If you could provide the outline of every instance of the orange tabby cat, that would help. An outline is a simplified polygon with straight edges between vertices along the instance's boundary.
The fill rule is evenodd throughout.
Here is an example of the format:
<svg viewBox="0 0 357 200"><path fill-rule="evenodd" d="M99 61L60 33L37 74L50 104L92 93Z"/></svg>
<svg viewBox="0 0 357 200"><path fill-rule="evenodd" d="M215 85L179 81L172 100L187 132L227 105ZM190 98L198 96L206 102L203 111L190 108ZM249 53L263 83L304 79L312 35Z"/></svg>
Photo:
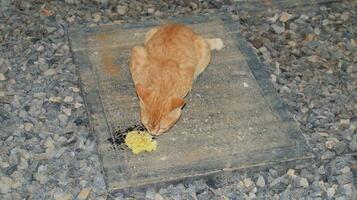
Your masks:
<svg viewBox="0 0 357 200"><path fill-rule="evenodd" d="M210 61L210 50L223 48L222 40L218 38L214 39L205 39L193 31L187 26L179 24L171 24L154 28L147 32L145 38L144 47L136 46L132 50L130 65L130 69L140 103L141 120L143 124L152 135L159 135L171 128L177 121L181 115L181 110L185 103L184 98L191 89L194 79L206 68Z"/></svg>

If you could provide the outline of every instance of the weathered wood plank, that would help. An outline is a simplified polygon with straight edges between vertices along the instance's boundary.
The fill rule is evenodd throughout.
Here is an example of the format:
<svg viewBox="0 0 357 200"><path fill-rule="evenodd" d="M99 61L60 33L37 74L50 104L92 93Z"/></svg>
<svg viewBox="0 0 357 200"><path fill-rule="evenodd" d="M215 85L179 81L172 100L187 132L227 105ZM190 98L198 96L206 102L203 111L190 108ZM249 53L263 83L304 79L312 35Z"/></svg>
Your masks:
<svg viewBox="0 0 357 200"><path fill-rule="evenodd" d="M264 165L271 163L310 158L309 149L295 122L286 111L269 80L269 76L262 70L262 66L239 32L238 25L232 22L226 16L218 17L201 16L188 19L175 19L189 25L196 31L207 37L218 37L222 38L226 46L222 51L212 53L212 61L206 70L196 81L191 92L187 97L187 103L182 116L178 123L167 133L158 138L158 148L155 152L138 155L133 155L130 151L112 147L107 139L112 137L114 131L113 127L125 128L140 122L138 100L135 93L128 66L131 47L142 44L144 34L151 26L156 26L158 22L145 22L133 25L115 25L72 31L71 46L81 79L87 109L90 116L90 123L92 131L98 138L98 149L106 176L107 187L110 191L125 188L211 174L223 170L231 170Z"/></svg>

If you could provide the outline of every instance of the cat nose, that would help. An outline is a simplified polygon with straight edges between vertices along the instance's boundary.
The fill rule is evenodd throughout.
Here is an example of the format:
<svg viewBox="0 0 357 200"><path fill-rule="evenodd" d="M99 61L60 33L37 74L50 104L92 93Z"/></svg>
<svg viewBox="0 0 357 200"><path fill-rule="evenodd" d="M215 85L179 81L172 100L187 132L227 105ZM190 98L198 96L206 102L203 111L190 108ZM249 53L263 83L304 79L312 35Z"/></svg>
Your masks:
<svg viewBox="0 0 357 200"><path fill-rule="evenodd" d="M154 128L149 130L149 131L151 135L156 135L154 136L160 135L160 129L156 127Z"/></svg>
<svg viewBox="0 0 357 200"><path fill-rule="evenodd" d="M156 129L149 131L151 135L152 135L156 136L160 134L158 131L159 130L154 130Z"/></svg>

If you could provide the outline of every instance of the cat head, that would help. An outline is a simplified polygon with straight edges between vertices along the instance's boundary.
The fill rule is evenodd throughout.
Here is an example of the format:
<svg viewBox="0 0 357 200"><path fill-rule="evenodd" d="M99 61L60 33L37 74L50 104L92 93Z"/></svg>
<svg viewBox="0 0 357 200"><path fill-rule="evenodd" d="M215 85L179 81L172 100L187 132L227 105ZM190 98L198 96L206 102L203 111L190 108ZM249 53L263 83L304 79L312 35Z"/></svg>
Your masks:
<svg viewBox="0 0 357 200"><path fill-rule="evenodd" d="M160 98L160 94L156 94L152 92L140 84L136 84L136 91L140 101L140 106L141 122L152 135L159 135L165 132L171 128L177 121L180 117L182 112L182 108L186 101L182 98L169 97L167 98Z"/></svg>

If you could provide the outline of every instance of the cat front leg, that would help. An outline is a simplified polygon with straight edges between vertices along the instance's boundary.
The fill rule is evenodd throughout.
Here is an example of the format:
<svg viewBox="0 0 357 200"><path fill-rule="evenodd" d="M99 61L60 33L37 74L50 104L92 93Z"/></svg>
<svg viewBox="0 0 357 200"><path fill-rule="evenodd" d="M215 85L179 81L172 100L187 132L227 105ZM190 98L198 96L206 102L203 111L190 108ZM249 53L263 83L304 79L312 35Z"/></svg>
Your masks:
<svg viewBox="0 0 357 200"><path fill-rule="evenodd" d="M145 66L147 62L147 58L148 56L147 52L145 48L140 46L134 46L131 53L130 66L130 72L131 72L134 83L137 83L140 79L141 74L143 66Z"/></svg>

